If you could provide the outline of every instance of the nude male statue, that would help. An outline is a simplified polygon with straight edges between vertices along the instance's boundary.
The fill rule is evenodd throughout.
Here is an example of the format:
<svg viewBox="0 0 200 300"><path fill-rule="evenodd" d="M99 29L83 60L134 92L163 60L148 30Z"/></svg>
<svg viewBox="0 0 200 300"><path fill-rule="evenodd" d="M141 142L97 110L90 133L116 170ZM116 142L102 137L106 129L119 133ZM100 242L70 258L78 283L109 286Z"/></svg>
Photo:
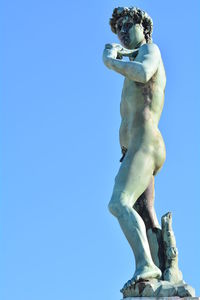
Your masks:
<svg viewBox="0 0 200 300"><path fill-rule="evenodd" d="M110 23L112 31L117 34L121 44L106 44L103 54L103 59L104 63L108 68L117 72L125 77L120 107L121 119L121 123L119 135L122 152L121 165L118 173L116 177L112 196L109 205L110 212L117 218L124 233L134 253L136 265L136 269L132 279L126 284L130 284L143 279L160 278L162 274L159 265L152 257L152 244L147 237L147 230L150 228L159 228L153 205L154 191L154 177L161 168L165 160L165 147L163 139L158 128L158 124L163 107L166 78L161 56L158 46L152 42L151 36L153 27L151 18L143 11L137 8L123 8L119 7L114 9ZM142 214L139 200L146 198L142 205L147 212L146 219ZM123 59L124 56L129 56L129 61Z"/></svg>

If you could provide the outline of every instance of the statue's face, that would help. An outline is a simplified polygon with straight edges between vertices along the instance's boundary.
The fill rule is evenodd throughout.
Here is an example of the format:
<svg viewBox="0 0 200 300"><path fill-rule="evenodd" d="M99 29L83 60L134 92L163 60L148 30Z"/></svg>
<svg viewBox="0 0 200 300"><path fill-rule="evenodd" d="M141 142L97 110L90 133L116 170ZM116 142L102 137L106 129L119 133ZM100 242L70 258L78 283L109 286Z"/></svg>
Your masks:
<svg viewBox="0 0 200 300"><path fill-rule="evenodd" d="M117 34L120 41L122 45L123 46L128 49L133 49L139 47L141 44L146 42L145 39L142 26L138 24L134 24L133 20L129 17L127 16L120 18L117 22Z"/></svg>

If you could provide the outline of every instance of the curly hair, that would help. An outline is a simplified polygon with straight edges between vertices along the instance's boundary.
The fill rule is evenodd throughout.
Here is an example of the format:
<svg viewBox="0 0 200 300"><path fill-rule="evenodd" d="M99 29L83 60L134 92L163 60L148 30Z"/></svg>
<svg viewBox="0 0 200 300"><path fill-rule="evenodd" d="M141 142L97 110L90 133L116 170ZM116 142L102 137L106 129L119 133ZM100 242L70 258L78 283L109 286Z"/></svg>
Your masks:
<svg viewBox="0 0 200 300"><path fill-rule="evenodd" d="M145 39L147 43L151 43L152 42L153 22L150 16L144 11L138 8L134 7L118 7L114 9L112 14L112 18L110 18L110 22L109 23L111 27L112 32L116 34L117 32L117 22L119 19L119 18L128 16L129 17L133 20L134 24L138 24L142 25L145 38Z"/></svg>

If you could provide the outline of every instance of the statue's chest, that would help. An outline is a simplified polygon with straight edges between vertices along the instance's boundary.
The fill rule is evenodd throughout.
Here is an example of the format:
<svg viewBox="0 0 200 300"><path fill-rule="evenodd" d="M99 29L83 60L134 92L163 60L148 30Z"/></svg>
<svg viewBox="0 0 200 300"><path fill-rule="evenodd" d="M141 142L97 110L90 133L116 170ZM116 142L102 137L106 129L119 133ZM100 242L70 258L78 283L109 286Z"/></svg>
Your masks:
<svg viewBox="0 0 200 300"><path fill-rule="evenodd" d="M137 83L126 78L124 81L124 84L122 92L122 100L121 98L122 105L134 106L138 106L141 101L142 101L141 98L143 98L143 94L142 96L143 91L142 87L137 85Z"/></svg>
<svg viewBox="0 0 200 300"><path fill-rule="evenodd" d="M127 102L128 105L138 106L143 105L148 105L152 103L153 95L155 94L156 82L156 73L148 82L144 84L142 83L132 81L127 78L125 79L122 94L122 101Z"/></svg>

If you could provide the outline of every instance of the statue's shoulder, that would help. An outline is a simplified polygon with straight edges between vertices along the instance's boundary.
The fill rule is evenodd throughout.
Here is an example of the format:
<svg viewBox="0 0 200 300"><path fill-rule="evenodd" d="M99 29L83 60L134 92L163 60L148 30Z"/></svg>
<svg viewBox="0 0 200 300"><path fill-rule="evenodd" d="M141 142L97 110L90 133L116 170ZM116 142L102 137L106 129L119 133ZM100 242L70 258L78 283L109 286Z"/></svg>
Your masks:
<svg viewBox="0 0 200 300"><path fill-rule="evenodd" d="M144 44L140 47L139 52L142 52L144 54L148 54L159 55L160 57L160 51L158 46L154 43L146 43L148 44Z"/></svg>

